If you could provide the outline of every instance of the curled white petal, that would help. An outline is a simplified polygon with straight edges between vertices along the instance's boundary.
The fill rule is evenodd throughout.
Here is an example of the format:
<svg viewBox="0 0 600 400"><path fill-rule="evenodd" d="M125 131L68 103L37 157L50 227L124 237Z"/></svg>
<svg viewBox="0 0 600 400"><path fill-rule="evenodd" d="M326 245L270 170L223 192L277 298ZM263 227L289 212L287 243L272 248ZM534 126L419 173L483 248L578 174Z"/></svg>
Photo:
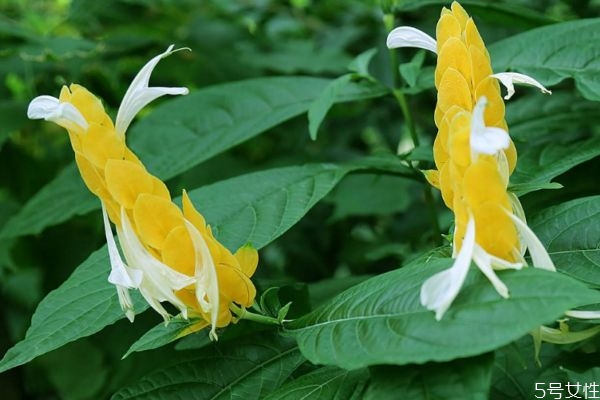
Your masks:
<svg viewBox="0 0 600 400"><path fill-rule="evenodd" d="M393 29L388 35L386 43L388 48L412 47L421 48L437 54L437 47L436 40L429 35L422 31L413 27L405 26L404 26Z"/></svg>
<svg viewBox="0 0 600 400"><path fill-rule="evenodd" d="M78 109L70 103L64 102L60 102L57 98L47 95L43 95L35 98L31 101L28 107L27 114L28 118L33 119L44 119L55 123L67 129L71 130L80 129L87 130L89 124Z"/></svg>
<svg viewBox="0 0 600 400"><path fill-rule="evenodd" d="M464 239L460 250L451 268L440 272L430 277L422 285L420 293L420 298L421 304L430 310L435 311L437 320L441 319L458 294L467 275L471 262L475 245L475 223L473 218L469 218Z"/></svg>
<svg viewBox="0 0 600 400"><path fill-rule="evenodd" d="M551 258L543 245L539 239L526 223L512 213L513 212L505 211L513 221L521 238L522 238L527 247L534 266L541 269L552 271L556 271L556 269Z"/></svg>
<svg viewBox="0 0 600 400"><path fill-rule="evenodd" d="M149 87L149 79L154 69L160 60L181 49L173 50L174 45L170 45L166 51L156 56L146 63L133 80L125 94L117 114L115 125L116 132L120 135L124 135L126 130L137 113L145 106L156 99L164 95L184 95L189 92L187 88L183 87Z"/></svg>
<svg viewBox="0 0 600 400"><path fill-rule="evenodd" d="M190 235L195 251L195 267L196 289L196 297L203 311L210 313L211 323L211 330L209 334L212 340L217 340L216 329L216 325L219 313L219 289L216 268L209 249L204 239L198 230L189 221L185 220L186 227Z"/></svg>
<svg viewBox="0 0 600 400"><path fill-rule="evenodd" d="M136 269L130 268L125 264L121 257L118 249L111 229L110 224L104 204L102 203L103 222L111 267L111 271L107 281L116 286L120 305L129 320L133 322L135 314L133 307L133 303L129 294L128 288L138 288L142 280L142 272Z"/></svg>
<svg viewBox="0 0 600 400"><path fill-rule="evenodd" d="M473 260L482 273L485 275L492 284L496 290L502 297L507 298L509 297L508 289L505 284L501 281L494 271L492 264L492 256L477 244L475 244L473 254Z"/></svg>
<svg viewBox="0 0 600 400"><path fill-rule="evenodd" d="M510 72L506 72L502 73L497 73L490 76L497 79L505 86L507 90L507 95L503 98L507 100L511 98L515 94L514 84L521 84L528 85L536 87L541 90L542 93L548 94L552 94L552 92L544 87L543 85L533 78L527 75L518 73Z"/></svg>
<svg viewBox="0 0 600 400"><path fill-rule="evenodd" d="M169 318L168 312L164 309L160 303L162 301L168 301L180 310L184 318L187 318L187 306L176 296L174 292L195 283L195 278L182 274L166 265L151 255L138 238L134 230L124 209L122 207L121 214L121 228L117 230L118 235L123 252L130 266L143 271L143 279L139 286L139 290L150 306L156 310L167 322Z"/></svg>
<svg viewBox="0 0 600 400"><path fill-rule="evenodd" d="M492 155L496 154L501 150L508 148L510 144L510 138L507 132L501 128L493 127L486 127L484 120L484 113L487 102L486 97L482 96L477 102L472 113L470 141L471 151L476 154L483 154Z"/></svg>
<svg viewBox="0 0 600 400"><path fill-rule="evenodd" d="M584 319L600 319L600 310L589 311L585 310L570 310L565 312L565 315L573 318Z"/></svg>

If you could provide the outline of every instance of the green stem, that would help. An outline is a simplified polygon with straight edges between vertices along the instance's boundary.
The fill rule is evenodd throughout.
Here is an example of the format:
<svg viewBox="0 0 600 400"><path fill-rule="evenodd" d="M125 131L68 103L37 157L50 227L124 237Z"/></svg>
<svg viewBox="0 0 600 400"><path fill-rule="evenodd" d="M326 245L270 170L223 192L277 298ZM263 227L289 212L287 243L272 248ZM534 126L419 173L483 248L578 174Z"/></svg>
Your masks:
<svg viewBox="0 0 600 400"><path fill-rule="evenodd" d="M234 312L238 319L242 319L249 320L263 324L270 325L275 325L279 326L282 324L275 318L250 312L248 310L233 303L231 303L229 309Z"/></svg>
<svg viewBox="0 0 600 400"><path fill-rule="evenodd" d="M414 123L411 113L409 109L405 94L401 89L394 89L393 93L399 105L401 110L410 134L414 147L419 146L420 142Z"/></svg>
<svg viewBox="0 0 600 400"><path fill-rule="evenodd" d="M416 129L412 115L410 111L406 97L402 89L399 88L401 81L401 77L399 73L397 52L390 48L390 56L394 89L393 94L401 110L413 143L414 147L420 146L420 141ZM424 191L425 202L428 208L437 244L442 244L442 239L437 212L433 195L430 184L426 184ZM394 28L394 18L393 14L386 14L384 17L384 23L388 32Z"/></svg>

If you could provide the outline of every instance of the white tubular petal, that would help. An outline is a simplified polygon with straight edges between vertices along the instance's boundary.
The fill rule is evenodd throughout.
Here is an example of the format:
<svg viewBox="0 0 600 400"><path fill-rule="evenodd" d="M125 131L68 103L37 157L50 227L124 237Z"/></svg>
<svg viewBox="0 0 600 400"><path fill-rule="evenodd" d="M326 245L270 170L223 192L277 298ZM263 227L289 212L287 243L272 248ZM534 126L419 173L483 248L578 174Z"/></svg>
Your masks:
<svg viewBox="0 0 600 400"><path fill-rule="evenodd" d="M73 130L80 129L87 130L88 124L82 114L70 103L62 103L56 98L51 96L43 95L35 98L31 101L28 107L27 114L28 118L33 119L44 119L55 123L69 130Z"/></svg>
<svg viewBox="0 0 600 400"><path fill-rule="evenodd" d="M421 304L425 306L427 309L435 311L437 320L441 319L458 294L467 275L471 261L475 244L475 224L473 218L470 218L466 229L466 233L460 250L451 268L440 272L427 279L423 284L421 288L420 295Z"/></svg>
<svg viewBox="0 0 600 400"><path fill-rule="evenodd" d="M394 29L388 35L386 43L388 48L412 47L421 48L437 54L437 45L436 40L424 32L412 27L403 26Z"/></svg>
<svg viewBox="0 0 600 400"><path fill-rule="evenodd" d="M126 258L130 265L141 270L144 278L139 287L140 291L151 307L155 309L167 321L169 316L165 309L160 305L160 301L168 301L180 310L185 319L187 316L187 307L173 292L182 289L196 282L195 278L185 275L174 270L152 256L139 240L123 208L122 207L121 214L122 228L117 230L122 249Z"/></svg>
<svg viewBox="0 0 600 400"><path fill-rule="evenodd" d="M502 297L507 298L509 297L508 289L495 273L492 267L492 256L477 244L475 244L473 255L473 260L480 270L488 279L492 284L496 290Z"/></svg>
<svg viewBox="0 0 600 400"><path fill-rule="evenodd" d="M118 249L111 229L110 224L104 204L102 203L103 220L105 233L111 266L111 271L108 279L109 283L114 284L116 288L120 305L126 316L130 322L134 322L135 313L132 300L129 294L128 288L138 288L142 280L142 271L130 268L123 262Z"/></svg>
<svg viewBox="0 0 600 400"><path fill-rule="evenodd" d="M117 114L115 126L116 132L120 135L124 135L128 127L135 116L146 105L158 98L164 95L184 95L189 92L187 88L183 87L149 87L149 79L154 69L160 60L181 49L173 50L174 45L170 45L167 50L151 59L140 71L133 80L125 94Z"/></svg>
<svg viewBox="0 0 600 400"><path fill-rule="evenodd" d="M541 83L529 76L519 73L506 72L502 73L497 73L490 76L499 80L501 84L505 86L507 90L507 95L503 98L507 100L511 98L515 94L514 84L521 84L528 85L536 87L540 89L542 93L548 94L552 94L552 92L544 87Z"/></svg>
<svg viewBox="0 0 600 400"><path fill-rule="evenodd" d="M486 127L484 120L484 113L487 102L486 97L481 97L477 102L472 113L470 141L471 151L477 154L483 154L492 155L497 154L500 150L508 148L510 143L510 138L507 132L501 128L493 127Z"/></svg>
<svg viewBox="0 0 600 400"><path fill-rule="evenodd" d="M219 313L219 291L218 280L215 265L208 247L204 239L198 230L189 221L185 220L186 227L190 235L196 254L195 260L196 296L198 301L204 312L209 312L211 319L211 330L209 334L212 340L217 340L216 329L216 325Z"/></svg>
<svg viewBox="0 0 600 400"><path fill-rule="evenodd" d="M126 316L130 322L134 322L135 314L132 301L127 288L118 285L116 286L119 300L121 307L125 313Z"/></svg>
<svg viewBox="0 0 600 400"><path fill-rule="evenodd" d="M600 319L600 310L591 311L579 310L570 310L566 312L565 311L565 315L573 318L584 319Z"/></svg>
<svg viewBox="0 0 600 400"><path fill-rule="evenodd" d="M506 212L513 221L520 235L528 249L535 267L551 271L556 271L556 269L551 258L541 242L527 224L511 212L505 210Z"/></svg>
<svg viewBox="0 0 600 400"><path fill-rule="evenodd" d="M508 192L509 200L511 204L513 214L522 221L526 224L527 222L525 213L520 201L516 195L512 192ZM527 247L523 237L518 230L520 249L519 247L521 258L526 253Z"/></svg>
<svg viewBox="0 0 600 400"><path fill-rule="evenodd" d="M125 288L138 288L142 280L142 271L130 268L125 264L121 257L118 249L111 229L110 224L104 204L102 203L103 222L111 266L111 272L108 279L109 283Z"/></svg>

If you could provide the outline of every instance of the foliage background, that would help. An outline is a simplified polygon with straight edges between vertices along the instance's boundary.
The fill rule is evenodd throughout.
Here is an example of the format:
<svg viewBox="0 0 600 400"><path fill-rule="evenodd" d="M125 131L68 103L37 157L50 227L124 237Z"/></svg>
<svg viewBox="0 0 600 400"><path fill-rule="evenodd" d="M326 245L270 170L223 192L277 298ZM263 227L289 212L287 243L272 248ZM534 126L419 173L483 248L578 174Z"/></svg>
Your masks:
<svg viewBox="0 0 600 400"><path fill-rule="evenodd" d="M73 156L65 133L55 125L26 120L26 105L38 94L57 95L61 85L78 82L100 97L113 115L131 79L144 62L173 43L192 48L162 61L152 79L157 85L190 87L191 92L215 85L260 77L289 77L284 84L297 80L297 86L286 94L304 105L284 118L220 149L195 149L199 158L179 167L168 154L152 164L170 178L166 181L173 194L257 171L318 163L334 163L342 168L324 183L323 195L334 188L293 227L263 249L255 281L261 292L277 285L276 303L292 302L289 318L299 317L340 292L372 276L397 269L443 243L438 234L449 232L452 216L434 192L433 204L438 228L432 222L424 181L399 164L380 160L407 159L430 161L435 97L431 75L435 58L408 49L398 52L410 108L422 145L412 152L409 128L388 88L394 84L395 69L385 46L383 11L395 10L397 24L413 25L433 34L442 1L438 1L270 0L224 1L162 0L50 1L0 0L0 227L0 355L24 337L38 302L67 279L79 264L103 244L101 217L87 197L70 209L70 195L81 189L70 173ZM73 342L0 375L3 399L105 398L132 384L115 398L157 398L135 386L141 376L153 385L160 379L149 373L182 358L177 370L168 370L168 380L201 375L199 365L213 359L214 370L230 370L227 358L246 357L252 366L269 359L271 367L255 371L261 378L245 388L228 380L214 399L248 391L279 399L329 378L313 398L349 398L345 393L384 398L402 392L408 398L425 398L415 382L427 382L433 398L487 398L531 398L535 381L566 381L598 365L597 359L583 355L595 349L594 341L577 348L545 346L542 351L543 368L534 365L531 339L527 336L502 349L448 365L444 363L362 368L348 372L333 366L318 368L306 361L310 350L301 355L293 340L267 332L269 340L251 334L259 328L249 323L231 327L218 345L207 345L200 334L158 349L135 353L121 361L131 344L160 321L158 315L144 313L132 324L121 320L94 335ZM566 187L524 194L522 201L534 228L548 245L552 239L542 229L553 224L555 212L541 210L598 193L595 172L600 167L597 118L599 96L593 83L576 86L571 79L552 87L555 94L549 99L527 89L508 104L507 119L521 156L517 183L531 183L529 172L541 185L553 180ZM488 44L543 26L598 16L600 1L516 1L463 1ZM328 81L311 85L296 76L333 79L347 73L351 60L372 47L377 50L368 67L368 78L356 79L355 101L334 105L320 127L317 141L310 140L306 110ZM139 143L141 159L151 159L171 145L169 98L144 111L149 120L136 123L129 138ZM256 84L247 92L233 86L216 104L202 104L185 111L200 114L211 108L212 120L204 120L218 133L228 121L210 107L231 110L231 104L261 86ZM63 202L31 201L62 175ZM588 220L587 230L575 230L573 237L597 238L599 230ZM260 92L244 104L249 114L260 111ZM599 284L585 272L566 271L595 287ZM459 377L465 395L447 375L450 367ZM249 190L248 182L232 189L242 193ZM600 55L600 47L591 45L585 50ZM544 83L553 80L549 72L539 78ZM597 64L589 64L590 72L599 72ZM267 203L265 212L279 212ZM236 364L240 371L248 371L248 366ZM164 131L152 126L164 122ZM216 376L205 378L215 386ZM597 198L588 207L598 208ZM199 385L192 393L204 393ZM368 155L379 161L365 162Z"/></svg>

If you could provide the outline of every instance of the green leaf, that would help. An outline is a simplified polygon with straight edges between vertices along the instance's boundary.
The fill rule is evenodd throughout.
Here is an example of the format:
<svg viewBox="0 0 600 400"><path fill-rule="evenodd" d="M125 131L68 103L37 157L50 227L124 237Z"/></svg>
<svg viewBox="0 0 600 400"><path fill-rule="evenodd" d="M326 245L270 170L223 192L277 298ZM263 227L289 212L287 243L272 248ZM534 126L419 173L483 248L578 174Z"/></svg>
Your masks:
<svg viewBox="0 0 600 400"><path fill-rule="evenodd" d="M310 105L332 81L327 79L304 77L272 77L253 79L209 87L164 103L132 128L130 140L131 148L144 162L149 171L164 179L170 178L283 122L308 110ZM351 101L381 96L387 92L384 87L355 83L343 87L336 96L335 102Z"/></svg>
<svg viewBox="0 0 600 400"><path fill-rule="evenodd" d="M410 62L401 64L399 67L400 73L403 79L405 80L409 87L413 87L417 84L417 80L422 68L423 62L425 58L425 51L418 51L415 55Z"/></svg>
<svg viewBox="0 0 600 400"><path fill-rule="evenodd" d="M401 398L405 400L428 400L432 399L449 400L487 400L489 391L493 358L490 353L482 356L452 361L445 363L429 363L421 365L393 366L379 366L371 369L371 382L364 396L364 400L375 400L385 398Z"/></svg>
<svg viewBox="0 0 600 400"><path fill-rule="evenodd" d="M288 324L286 332L297 339L301 351L311 362L353 369L375 364L401 364L448 360L480 354L500 347L522 336L537 326L558 318L565 310L581 305L595 303L600 299L600 294L564 275L531 268L520 271L503 271L498 274L510 290L510 299L502 299L486 278L473 270L470 275L472 279L464 284L461 292L440 322L436 321L432 312L425 309L419 302L420 288L424 280L452 264L452 259L438 259L426 261L421 260L408 266L380 275L346 291L315 311Z"/></svg>
<svg viewBox="0 0 600 400"><path fill-rule="evenodd" d="M310 105L332 80L304 77L273 77L254 79L214 86L196 91L189 95L171 99L155 108L151 114L133 126L128 134L130 146L144 162L148 170L162 179L168 179L281 123L308 110ZM44 228L63 222L76 215L80 215L100 207L99 201L91 204L92 197L80 181L73 164L36 194L0 233L0 237L13 237L41 232ZM358 83L345 85L334 101L343 102L380 96L388 92L384 87Z"/></svg>
<svg viewBox="0 0 600 400"><path fill-rule="evenodd" d="M596 397L600 397L600 367L593 367L595 368L590 368L584 371L579 372L567 369L565 370L568 377L568 382L572 385L570 394L576 394L576 390L579 389L577 394L582 398L587 398L592 399ZM587 385L587 393L589 397L584 396L584 389Z"/></svg>
<svg viewBox="0 0 600 400"><path fill-rule="evenodd" d="M469 14L479 17L485 17L488 21L493 21L496 25L503 24L514 28L515 26L532 27L556 22L556 20L529 7L525 7L521 5L502 2L491 2L484 0L461 0L460 3L465 8ZM443 0L403 0L394 8L397 12L418 10L426 6L430 6L435 5L441 7L448 7L450 2Z"/></svg>
<svg viewBox="0 0 600 400"><path fill-rule="evenodd" d="M531 228L545 245L557 268L564 273L596 287L600 287L600 250L597 245L600 241L600 196L591 196L570 201L549 208L536 215L529 224Z"/></svg>
<svg viewBox="0 0 600 400"><path fill-rule="evenodd" d="M552 179L567 171L573 167L600 155L600 137L593 137L588 139L567 143L561 143L556 141L528 146L524 150L519 149L519 157L517 163L517 167L510 179L514 191L519 195L525 194L528 188L543 187L551 183Z"/></svg>
<svg viewBox="0 0 600 400"><path fill-rule="evenodd" d="M525 32L508 38L495 43L489 47L494 67L494 71L499 72L509 70L529 75L547 86L555 85L567 78L573 78L577 88L585 98L596 101L600 100L600 60L597 56L600 52L600 18L595 18L554 24Z"/></svg>
<svg viewBox="0 0 600 400"><path fill-rule="evenodd" d="M369 376L368 370L364 369L353 371L349 371L334 367L323 367L317 369L290 382L282 386L276 391L267 396L264 400L294 400L298 399L315 400L319 399L326 400L342 400L363 399L363 392Z"/></svg>
<svg viewBox="0 0 600 400"><path fill-rule="evenodd" d="M250 243L257 248L261 248L281 235L301 218L314 204L325 196L339 181L347 173L355 167L342 167L331 164L309 164L304 166L279 168L245 175L200 188L189 193L192 202L199 205L202 212L221 242L231 249L236 249L246 243Z"/></svg>
<svg viewBox="0 0 600 400"><path fill-rule="evenodd" d="M276 335L263 335L259 337L245 338L234 344L230 343L217 344L199 352L177 353L170 365L160 368L144 377L136 383L120 390L111 399L120 400L158 398L171 398L175 392L179 398L192 399L219 399L242 398L246 400L260 399L278 387L305 361L292 340L286 340Z"/></svg>
<svg viewBox="0 0 600 400"><path fill-rule="evenodd" d="M8 220L0 232L0 238L7 238L16 237L27 234L35 234L40 232L47 226L63 222L76 215L81 215L98 208L100 204L99 200L86 189L74 162L68 166L50 183L33 196L18 213Z"/></svg>
<svg viewBox="0 0 600 400"><path fill-rule="evenodd" d="M540 388L548 388L548 384L552 382L564 382L565 374L562 369L562 365L565 361L561 354L560 347L548 344L542 344L539 356L541 365L536 364L534 342L532 336L527 336L497 350L495 356L490 399L497 400L532 399L541 395L541 391L535 392L536 382Z"/></svg>
<svg viewBox="0 0 600 400"><path fill-rule="evenodd" d="M412 198L409 194L416 184L402 177L390 176L379 174L354 174L344 178L327 200L335 206L332 220L339 220L351 216L380 215L387 215L406 210L409 206Z"/></svg>
<svg viewBox="0 0 600 400"><path fill-rule="evenodd" d="M516 100L507 102L506 109L506 117L511 137L519 142L538 144L542 142L564 140L565 132L569 132L569 137L577 137L581 133L593 132L596 122L600 117L600 110L597 103L583 99L578 95L567 92L556 92L549 96L541 96L537 93L531 93ZM521 143L517 143L518 150Z"/></svg>
<svg viewBox="0 0 600 400"><path fill-rule="evenodd" d="M74 340L88 336L115 322L123 317L114 286L107 281L109 263L107 249L104 247L90 255L59 288L49 293L40 303L32 318L31 325L26 334L25 338L9 350L0 362L0 372L16 367ZM134 306L137 313L148 307L137 294L134 298Z"/></svg>
<svg viewBox="0 0 600 400"><path fill-rule="evenodd" d="M342 90L347 85L351 84L352 74L347 74L339 77L332 81L314 101L310 106L308 110L309 134L312 140L316 140L319 127L330 109L333 105L338 92Z"/></svg>
<svg viewBox="0 0 600 400"><path fill-rule="evenodd" d="M378 51L377 48L372 48L365 51L358 55L348 66L348 70L357 74L360 76L367 77L371 76L368 70L371 61Z"/></svg>
<svg viewBox="0 0 600 400"><path fill-rule="evenodd" d="M129 348L122 358L125 358L134 352L137 352L154 349L163 346L176 340L180 337L181 333L185 331L193 322L188 320L184 320L182 317L178 316L169 321L168 325L161 323L157 325L148 331Z"/></svg>

